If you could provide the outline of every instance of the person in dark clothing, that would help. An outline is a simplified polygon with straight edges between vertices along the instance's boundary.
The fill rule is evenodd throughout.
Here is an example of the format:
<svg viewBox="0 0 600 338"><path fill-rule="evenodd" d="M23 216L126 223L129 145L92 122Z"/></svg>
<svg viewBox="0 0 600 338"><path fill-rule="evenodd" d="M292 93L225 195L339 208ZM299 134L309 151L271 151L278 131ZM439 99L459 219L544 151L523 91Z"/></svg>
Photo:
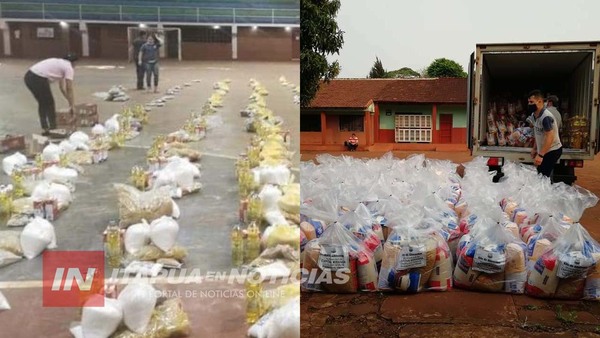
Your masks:
<svg viewBox="0 0 600 338"><path fill-rule="evenodd" d="M74 70L73 66L78 57L73 54L69 54L62 58L51 58L43 60L30 67L24 77L25 84L31 92L38 103L38 112L41 126L43 130L42 135L46 136L50 135L50 130L56 129L56 119L55 102L50 87L50 83L58 80L60 90L68 102L71 113L74 114L74 99L73 88Z"/></svg>
<svg viewBox="0 0 600 338"><path fill-rule="evenodd" d="M149 93L151 88L152 82L152 74L154 77L153 81L154 87L154 93L158 92L157 85L158 87L159 73L159 49L161 46L161 42L154 33L148 37L147 41L140 49L138 57L138 65L142 65L145 69L147 90Z"/></svg>
<svg viewBox="0 0 600 338"><path fill-rule="evenodd" d="M137 85L137 90L143 90L144 86L143 82L145 71L144 66L139 64L137 60L141 47L145 44L147 39L147 35L146 31L140 31L138 36L133 42L131 48L132 58L135 62L136 67Z"/></svg>

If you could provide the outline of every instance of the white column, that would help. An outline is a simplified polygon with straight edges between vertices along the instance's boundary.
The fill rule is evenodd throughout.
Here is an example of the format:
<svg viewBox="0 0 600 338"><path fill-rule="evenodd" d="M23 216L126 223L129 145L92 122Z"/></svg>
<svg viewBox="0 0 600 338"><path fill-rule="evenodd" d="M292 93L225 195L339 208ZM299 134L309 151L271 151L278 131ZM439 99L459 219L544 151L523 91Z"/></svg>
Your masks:
<svg viewBox="0 0 600 338"><path fill-rule="evenodd" d="M82 56L84 57L88 57L90 56L89 35L87 28L87 23L80 20L79 25L79 29L81 34L82 46Z"/></svg>
<svg viewBox="0 0 600 338"><path fill-rule="evenodd" d="M238 56L237 35L238 31L238 27L239 26L236 25L232 26L232 58L233 60L237 60Z"/></svg>
<svg viewBox="0 0 600 338"><path fill-rule="evenodd" d="M157 26L157 30L162 31L163 34L161 38L163 41L162 40L163 45L160 49L159 47L159 55L161 58L165 58L167 54L166 52L168 47L167 48L168 42L167 35L165 31L164 32L164 27L162 23L158 23Z"/></svg>
<svg viewBox="0 0 600 338"><path fill-rule="evenodd" d="M8 56L12 55L11 48L11 40L10 29L9 25L6 21L2 20L0 20L0 29L2 30L3 36L3 40L4 56Z"/></svg>

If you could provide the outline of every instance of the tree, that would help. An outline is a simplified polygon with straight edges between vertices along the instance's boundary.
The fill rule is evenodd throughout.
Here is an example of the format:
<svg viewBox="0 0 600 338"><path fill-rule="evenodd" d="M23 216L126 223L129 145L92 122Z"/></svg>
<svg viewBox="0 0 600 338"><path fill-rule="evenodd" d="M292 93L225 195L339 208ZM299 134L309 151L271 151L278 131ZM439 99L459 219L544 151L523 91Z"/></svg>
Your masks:
<svg viewBox="0 0 600 338"><path fill-rule="evenodd" d="M422 77L420 73L408 67L403 67L403 68L396 70L387 72L387 77L394 78L417 78Z"/></svg>
<svg viewBox="0 0 600 338"><path fill-rule="evenodd" d="M440 58L433 61L426 70L427 76L430 77L467 77L467 75L464 71L462 66L456 62L448 59Z"/></svg>
<svg viewBox="0 0 600 338"><path fill-rule="evenodd" d="M367 78L384 78L388 77L386 71L383 67L381 60L377 57L376 56L376 60Z"/></svg>
<svg viewBox="0 0 600 338"><path fill-rule="evenodd" d="M328 55L338 54L343 44L343 33L339 28L336 21L336 15L341 5L340 0L301 0L301 22L300 31L301 51L300 62L301 88L300 103L302 107L308 106L318 91L320 83L323 80L327 82L337 76L340 70L339 63L336 61L329 63L326 57Z"/></svg>

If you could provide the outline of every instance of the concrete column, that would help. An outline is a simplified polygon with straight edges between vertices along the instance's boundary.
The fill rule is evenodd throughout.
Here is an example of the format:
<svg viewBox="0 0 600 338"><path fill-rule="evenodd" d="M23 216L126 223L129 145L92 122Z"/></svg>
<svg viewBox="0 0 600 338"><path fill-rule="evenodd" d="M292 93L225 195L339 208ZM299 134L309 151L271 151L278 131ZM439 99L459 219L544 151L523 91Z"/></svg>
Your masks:
<svg viewBox="0 0 600 338"><path fill-rule="evenodd" d="M437 143L439 142L438 138L437 123L437 105L435 104L433 105L432 114L432 143Z"/></svg>
<svg viewBox="0 0 600 338"><path fill-rule="evenodd" d="M11 48L11 37L9 24L5 21L4 20L0 20L0 28L2 31L3 37L3 41L4 55L6 56L10 56L12 55Z"/></svg>
<svg viewBox="0 0 600 338"><path fill-rule="evenodd" d="M163 33L162 37L159 37L163 40L162 42L163 44L161 48L159 48L159 54L161 58L165 58L167 54L166 52L168 47L168 43L169 43L167 38L166 33L164 30L164 27L162 23L158 23L157 25L157 29L163 31Z"/></svg>
<svg viewBox="0 0 600 338"><path fill-rule="evenodd" d="M374 106L374 142L377 143L379 142L379 138L380 120L380 114L379 107L378 103L375 103Z"/></svg>
<svg viewBox="0 0 600 338"><path fill-rule="evenodd" d="M79 29L81 34L82 46L82 56L85 57L89 57L90 55L89 34L87 28L87 23L80 20L79 25Z"/></svg>
<svg viewBox="0 0 600 338"><path fill-rule="evenodd" d="M237 60L238 56L237 35L238 31L237 27L239 26L236 25L232 26L232 58L233 60Z"/></svg>
<svg viewBox="0 0 600 338"><path fill-rule="evenodd" d="M325 145L326 143L326 134L327 130L326 121L326 116L325 112L321 112L321 129L322 143L320 144Z"/></svg>

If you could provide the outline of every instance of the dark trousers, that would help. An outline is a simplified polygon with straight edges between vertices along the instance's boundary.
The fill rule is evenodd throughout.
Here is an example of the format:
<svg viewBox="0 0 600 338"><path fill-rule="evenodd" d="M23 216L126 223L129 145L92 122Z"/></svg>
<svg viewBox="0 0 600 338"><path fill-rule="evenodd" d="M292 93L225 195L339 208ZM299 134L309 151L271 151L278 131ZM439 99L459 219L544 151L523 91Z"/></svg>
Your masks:
<svg viewBox="0 0 600 338"><path fill-rule="evenodd" d="M354 145L349 143L348 141L345 141L344 144L349 151L355 151L357 149L358 145L359 144L354 144Z"/></svg>
<svg viewBox="0 0 600 338"><path fill-rule="evenodd" d="M538 173L540 173L546 177L550 177L555 166L562 154L562 147L556 150L550 151L544 155L542 162L537 168Z"/></svg>
<svg viewBox="0 0 600 338"><path fill-rule="evenodd" d="M42 129L47 130L56 129L56 121L55 104L51 90L49 80L43 77L37 75L30 71L25 74L24 80L27 87L31 92L38 103L38 111L40 122Z"/></svg>
<svg viewBox="0 0 600 338"><path fill-rule="evenodd" d="M143 83L145 71L145 66L140 64L136 63L136 67L137 85L137 89L144 89L144 85Z"/></svg>
<svg viewBox="0 0 600 338"><path fill-rule="evenodd" d="M152 77L153 74L154 76L154 87L158 87L159 73L159 66L157 62L153 63L144 63L146 75L146 84L148 88L151 87Z"/></svg>

